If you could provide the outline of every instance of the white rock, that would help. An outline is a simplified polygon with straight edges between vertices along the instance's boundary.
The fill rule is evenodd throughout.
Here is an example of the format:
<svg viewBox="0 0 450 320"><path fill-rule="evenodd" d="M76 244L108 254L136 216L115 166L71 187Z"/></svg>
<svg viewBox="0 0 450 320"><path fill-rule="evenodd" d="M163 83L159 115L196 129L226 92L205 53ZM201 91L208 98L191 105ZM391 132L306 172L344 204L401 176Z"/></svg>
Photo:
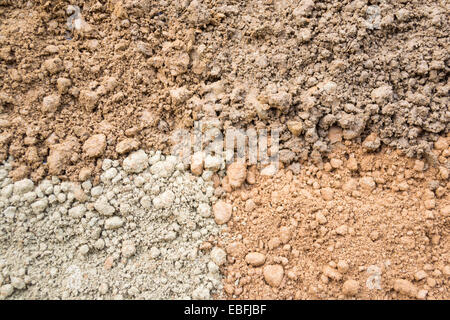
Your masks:
<svg viewBox="0 0 450 320"><path fill-rule="evenodd" d="M155 175L159 177L166 178L171 176L175 169L176 163L175 163L168 161L160 161L151 166L150 171L153 175Z"/></svg>
<svg viewBox="0 0 450 320"><path fill-rule="evenodd" d="M157 197L156 196L153 200L153 204L156 209L158 209L167 208L171 206L175 198L175 194L170 190L168 190L166 191Z"/></svg>
<svg viewBox="0 0 450 320"><path fill-rule="evenodd" d="M80 246L79 251L81 255L87 255L89 251L89 246L85 244L85 245Z"/></svg>
<svg viewBox="0 0 450 320"><path fill-rule="evenodd" d="M172 241L176 239L177 237L177 233L174 231L167 231L164 236L164 240L168 241Z"/></svg>
<svg viewBox="0 0 450 320"><path fill-rule="evenodd" d="M113 229L117 229L123 226L124 222L123 221L120 217L115 216L115 217L110 218L105 221L105 229L109 230Z"/></svg>
<svg viewBox="0 0 450 320"><path fill-rule="evenodd" d="M21 195L34 190L34 184L32 180L28 179L24 179L14 183L14 188L13 190L14 194L19 195Z"/></svg>
<svg viewBox="0 0 450 320"><path fill-rule="evenodd" d="M103 192L103 187L101 186L95 186L97 187L93 187L90 191L90 192L93 197L97 197L101 195Z"/></svg>
<svg viewBox="0 0 450 320"><path fill-rule="evenodd" d="M131 212L132 208L131 207L128 203L121 203L119 208L120 214L124 216Z"/></svg>
<svg viewBox="0 0 450 320"><path fill-rule="evenodd" d="M104 159L102 165L102 170L106 171L112 167L112 160L110 159Z"/></svg>
<svg viewBox="0 0 450 320"><path fill-rule="evenodd" d="M136 248L133 242L129 240L125 241L124 241L121 252L124 257L128 258L135 254L136 250Z"/></svg>
<svg viewBox="0 0 450 320"><path fill-rule="evenodd" d="M200 203L197 209L198 214L201 216L206 218L210 216L211 214L211 209L210 205L205 203Z"/></svg>
<svg viewBox="0 0 450 320"><path fill-rule="evenodd" d="M192 294L192 298L196 300L209 300L210 298L210 290L204 287L200 287L196 289L195 289Z"/></svg>
<svg viewBox="0 0 450 320"><path fill-rule="evenodd" d="M217 274L219 271L219 266L217 266L214 262L210 261L207 266L208 266L208 271L213 274Z"/></svg>
<svg viewBox="0 0 450 320"><path fill-rule="evenodd" d="M68 212L70 217L75 218L82 218L86 211L86 207L84 205L80 204L80 205L74 207L70 209L69 210Z"/></svg>
<svg viewBox="0 0 450 320"><path fill-rule="evenodd" d="M48 204L48 200L45 198L42 199L37 201L35 201L31 206L31 207L34 213L37 214L41 213L47 208Z"/></svg>
<svg viewBox="0 0 450 320"><path fill-rule="evenodd" d="M151 258L156 259L160 254L161 253L159 249L155 247L152 247L150 250L150 254Z"/></svg>
<svg viewBox="0 0 450 320"><path fill-rule="evenodd" d="M99 293L103 295L104 295L108 292L109 288L107 283L102 283L99 287Z"/></svg>
<svg viewBox="0 0 450 320"><path fill-rule="evenodd" d="M176 167L179 162L179 159L175 156L170 155L168 156L167 156L165 161L166 165L165 164L167 170L172 174Z"/></svg>
<svg viewBox="0 0 450 320"><path fill-rule="evenodd" d="M13 219L15 217L16 211L17 210L16 207L9 206L11 207L7 207L3 212L3 213L6 218Z"/></svg>
<svg viewBox="0 0 450 320"><path fill-rule="evenodd" d="M106 216L110 216L114 214L115 210L115 208L109 204L107 198L105 197L100 197L94 204L94 208L101 214Z"/></svg>
<svg viewBox="0 0 450 320"><path fill-rule="evenodd" d="M216 265L220 266L226 263L226 253L223 249L216 247L212 249L210 254L211 258L211 259Z"/></svg>
<svg viewBox="0 0 450 320"><path fill-rule="evenodd" d="M59 193L57 196L57 198L60 203L64 203L65 202L67 198L65 194L63 193Z"/></svg>
<svg viewBox="0 0 450 320"><path fill-rule="evenodd" d="M140 203L144 209L150 209L152 205L152 201L150 197L149 196L145 196L141 198Z"/></svg>
<svg viewBox="0 0 450 320"><path fill-rule="evenodd" d="M101 250L104 248L105 244L104 240L103 239L99 239L95 242L94 246L96 249Z"/></svg>
<svg viewBox="0 0 450 320"><path fill-rule="evenodd" d="M103 182L112 180L118 173L117 169L115 168L110 168L103 173L101 177Z"/></svg>
<svg viewBox="0 0 450 320"><path fill-rule="evenodd" d="M149 161L150 165L153 165L160 161L161 157L160 153L159 152L157 153L151 157L150 157Z"/></svg>
<svg viewBox="0 0 450 320"><path fill-rule="evenodd" d="M34 201L35 199L36 201L37 196L35 192L29 192L25 193L22 197L22 198L24 201L29 203Z"/></svg>
<svg viewBox="0 0 450 320"><path fill-rule="evenodd" d="M124 159L123 164L123 168L126 172L131 173L137 173L141 172L147 168L149 164L147 155L143 150L139 150L139 151L134 152Z"/></svg>
<svg viewBox="0 0 450 320"><path fill-rule="evenodd" d="M0 289L0 297L5 298L11 295L14 291L14 287L10 284L5 284L7 285L3 285Z"/></svg>
<svg viewBox="0 0 450 320"><path fill-rule="evenodd" d="M278 170L276 165L272 164L269 165L265 167L261 170L261 175L264 176L272 176L276 174Z"/></svg>
<svg viewBox="0 0 450 320"><path fill-rule="evenodd" d="M14 184L10 184L2 188L0 195L5 198L9 198L13 193Z"/></svg>
<svg viewBox="0 0 450 320"><path fill-rule="evenodd" d="M47 195L53 193L53 185L51 181L47 180L43 180L40 184L39 187L40 190Z"/></svg>
<svg viewBox="0 0 450 320"><path fill-rule="evenodd" d="M11 285L15 288L21 290L25 288L25 283L21 278L17 277L11 277Z"/></svg>

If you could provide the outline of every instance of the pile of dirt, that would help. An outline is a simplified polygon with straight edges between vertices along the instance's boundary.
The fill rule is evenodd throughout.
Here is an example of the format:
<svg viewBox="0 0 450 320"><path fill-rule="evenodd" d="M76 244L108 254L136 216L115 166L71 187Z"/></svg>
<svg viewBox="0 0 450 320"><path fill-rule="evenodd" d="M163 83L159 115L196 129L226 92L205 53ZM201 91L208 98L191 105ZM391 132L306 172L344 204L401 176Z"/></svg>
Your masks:
<svg viewBox="0 0 450 320"><path fill-rule="evenodd" d="M281 160L286 163L305 160L310 156L319 161L330 149L330 131L341 131L344 139L364 141L374 150L385 144L404 150L409 156L427 154L439 134L446 134L449 128L448 93L449 54L447 49L449 29L447 3L431 1L401 1L390 3L375 1L280 1L152 1L148 0L36 1L0 1L0 159L5 160L10 156L14 157L12 176L16 180L30 176L35 182L50 174L77 181L81 168L100 174L101 158L117 159L138 148L169 151L170 133L179 128L192 128L194 121L219 119L219 127L260 128L281 127ZM86 151L93 143L101 145L94 153Z"/></svg>
<svg viewBox="0 0 450 320"><path fill-rule="evenodd" d="M442 166L436 168L425 162L400 156L398 152L386 147L377 154L366 153L358 146L337 145L333 150L330 162L326 162L322 168L312 164L297 169L283 169L274 177L258 177L256 184L245 186L228 194L225 200L233 205L233 214L219 244L227 251L228 263L224 268L224 289L230 299L340 299L344 298L371 299L449 299L450 292L449 224L450 220L449 171ZM441 138L438 150L433 150L442 162L447 162L450 154L447 140Z"/></svg>

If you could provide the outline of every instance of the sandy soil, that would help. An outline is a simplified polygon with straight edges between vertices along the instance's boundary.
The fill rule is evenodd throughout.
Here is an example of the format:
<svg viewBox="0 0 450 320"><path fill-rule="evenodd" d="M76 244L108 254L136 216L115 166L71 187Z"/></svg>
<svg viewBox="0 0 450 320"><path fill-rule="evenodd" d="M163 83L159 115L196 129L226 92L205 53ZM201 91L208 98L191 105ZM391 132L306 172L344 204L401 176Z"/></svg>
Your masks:
<svg viewBox="0 0 450 320"><path fill-rule="evenodd" d="M228 232L222 244L227 250L229 264L225 268L225 290L229 298L250 299L326 299L345 298L372 299L404 299L408 298L449 299L448 277L449 267L449 219L450 207L448 171L430 166L425 162L400 156L398 152L387 148L374 154L364 152L358 145L337 145L333 150L330 161L321 166L312 164L304 166L294 173L290 170L281 170L274 178L260 177L256 184L232 192L225 197L234 207L232 220L228 224ZM398 281L408 281L400 289L395 286ZM270 266L277 266L280 270L272 270Z"/></svg>

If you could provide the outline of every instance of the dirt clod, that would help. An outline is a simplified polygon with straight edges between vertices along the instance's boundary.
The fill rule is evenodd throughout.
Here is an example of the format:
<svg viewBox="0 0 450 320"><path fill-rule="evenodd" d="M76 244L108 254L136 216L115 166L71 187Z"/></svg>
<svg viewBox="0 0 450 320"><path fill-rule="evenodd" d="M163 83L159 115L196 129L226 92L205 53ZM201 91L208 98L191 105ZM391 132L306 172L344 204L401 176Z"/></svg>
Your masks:
<svg viewBox="0 0 450 320"><path fill-rule="evenodd" d="M279 287L283 279L284 274L284 270L282 266L280 265L268 265L264 267L263 272L265 281L271 286L274 287Z"/></svg>

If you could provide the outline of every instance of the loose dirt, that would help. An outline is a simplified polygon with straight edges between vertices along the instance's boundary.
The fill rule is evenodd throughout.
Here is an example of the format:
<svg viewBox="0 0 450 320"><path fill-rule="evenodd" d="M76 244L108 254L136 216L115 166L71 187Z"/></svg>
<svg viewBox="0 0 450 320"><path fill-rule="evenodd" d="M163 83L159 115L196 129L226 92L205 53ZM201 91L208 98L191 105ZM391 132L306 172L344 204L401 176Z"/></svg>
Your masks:
<svg viewBox="0 0 450 320"><path fill-rule="evenodd" d="M333 299L337 298L376 299L449 299L449 121L449 3L445 1L311 0L159 0L60 0L52 1L0 0L0 298L128 298ZM198 152L191 160L191 174L169 164L173 133L179 129L192 130L198 121L217 129L280 129L280 171L271 177L271 169L235 163L226 167L221 154L207 157ZM154 177L169 170L168 177Z"/></svg>
<svg viewBox="0 0 450 320"><path fill-rule="evenodd" d="M318 160L330 150L330 130L342 130L343 138L363 141L368 138L367 145L374 150L385 144L404 150L409 156L429 154L439 134L447 134L449 126L448 84L448 5L443 1L403 1L392 3L373 1L238 1L188 1L111 0L107 1L0 1L0 100L1 160L14 156L12 176L16 180L30 176L36 182L48 174L76 180L81 168L91 168L94 174L100 172L97 157L116 159L137 148L155 148L168 152L171 132L179 128L192 128L194 121L219 119L220 127L257 128L279 127L282 131L281 161L288 163L310 157ZM103 134L102 148L90 155L83 147L92 136ZM68 5L79 5L81 14L76 17L73 8Z"/></svg>
<svg viewBox="0 0 450 320"><path fill-rule="evenodd" d="M28 178L14 183L7 175L12 166L8 163L0 167L0 205L2 213L0 217L0 299L209 299L212 294L220 293L222 288L219 268L224 262L224 250L214 246L214 238L221 231L212 218L211 201L215 201L213 184L189 174L176 158L161 156L161 152L150 152L149 156L142 149L125 158L123 167L116 161L105 159L102 165L101 183L94 187L89 179L83 183L63 182L55 177L51 180L44 180L37 186Z"/></svg>
<svg viewBox="0 0 450 320"><path fill-rule="evenodd" d="M334 147L330 161L321 166L311 164L298 168L283 169L273 177L258 177L256 184L243 187L227 195L225 200L233 204L233 214L221 243L228 255L228 264L224 269L224 289L230 299L337 299L349 298L366 299L448 299L450 292L448 283L450 267L449 219L450 209L448 171L445 167L436 168L420 160L409 159L387 147L375 154L365 152L355 145L345 146L341 144ZM440 160L448 161L450 148L435 151L436 156L447 155Z"/></svg>

